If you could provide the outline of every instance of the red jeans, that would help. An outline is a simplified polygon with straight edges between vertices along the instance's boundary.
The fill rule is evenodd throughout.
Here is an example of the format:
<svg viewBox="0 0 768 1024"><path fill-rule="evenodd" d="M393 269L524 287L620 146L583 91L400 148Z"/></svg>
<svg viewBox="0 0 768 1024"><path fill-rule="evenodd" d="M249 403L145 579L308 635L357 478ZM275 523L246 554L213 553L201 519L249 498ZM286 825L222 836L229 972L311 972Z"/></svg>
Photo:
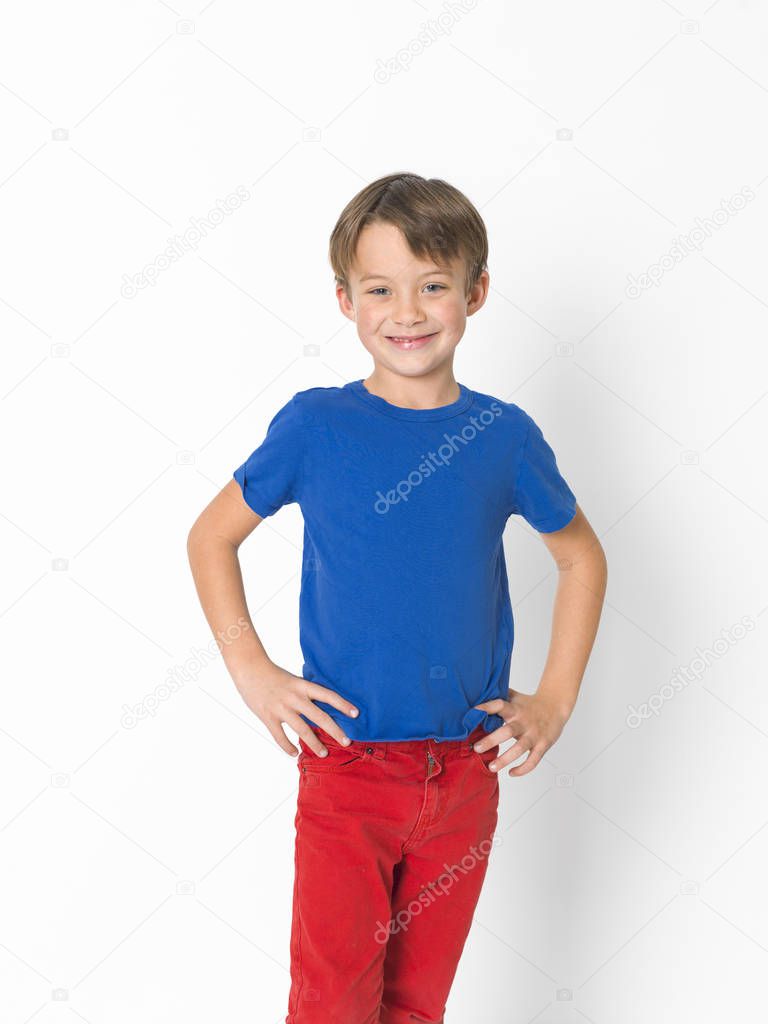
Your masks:
<svg viewBox="0 0 768 1024"><path fill-rule="evenodd" d="M329 750L321 759L299 738L298 770L300 774L295 823L295 870L291 938L291 986L286 1024L443 1024L445 1007L483 883L497 820L499 782L487 765L499 752L498 746L478 755L471 745L486 734L481 725L468 738L457 741L416 740L392 742L355 741L345 747L319 727L312 727Z"/></svg>

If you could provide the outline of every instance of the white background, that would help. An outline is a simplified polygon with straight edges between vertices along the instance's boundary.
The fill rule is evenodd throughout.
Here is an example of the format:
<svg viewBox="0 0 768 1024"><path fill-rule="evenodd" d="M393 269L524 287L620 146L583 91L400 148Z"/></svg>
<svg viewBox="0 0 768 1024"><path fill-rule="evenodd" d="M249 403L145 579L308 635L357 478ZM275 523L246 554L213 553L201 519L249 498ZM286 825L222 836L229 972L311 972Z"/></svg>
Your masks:
<svg viewBox="0 0 768 1024"><path fill-rule="evenodd" d="M282 1022L287 1006L296 768L241 701L216 651L194 591L185 548L190 523L260 441L274 412L298 390L367 377L371 361L335 300L326 242L340 209L369 180L399 170L448 179L477 204L489 230L491 293L457 349L456 379L524 407L539 423L609 558L609 585L601 628L574 715L544 762L525 779L501 778L499 840L447 1010L451 1024L489 1020L529 1024L673 1024L746 1018L764 1004L768 963L766 613L766 430L768 13L757 0L508 3L486 0L460 8L419 2L249 5L241 0L136 3L9 3L0 40L3 143L0 167L3 481L0 532L4 546L0 625L5 636L0 741L0 971L4 1023ZM299 673L298 604L302 516L294 504L264 523L241 549L251 612L272 659ZM556 572L538 535L517 518L504 535L517 633L511 685L532 693L544 662ZM159 255L240 186L251 196L172 264L160 269ZM662 257L743 188L754 196L659 277ZM627 710L655 697L656 713L633 728ZM632 297L626 283L655 267L657 283ZM133 294L125 282L150 267L156 283ZM424 46L418 33L442 14L443 33ZM752 629L711 647L746 616ZM667 684L682 666L690 681L675 692Z"/></svg>

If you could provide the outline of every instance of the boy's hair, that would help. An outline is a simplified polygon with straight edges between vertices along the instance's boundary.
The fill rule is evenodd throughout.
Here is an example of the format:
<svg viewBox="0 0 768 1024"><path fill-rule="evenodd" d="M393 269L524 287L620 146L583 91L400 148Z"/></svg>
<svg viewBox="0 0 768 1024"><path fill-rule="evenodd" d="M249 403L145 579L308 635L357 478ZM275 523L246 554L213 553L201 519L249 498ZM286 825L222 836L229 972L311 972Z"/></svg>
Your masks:
<svg viewBox="0 0 768 1024"><path fill-rule="evenodd" d="M431 257L438 265L447 263L457 257L463 259L465 266L465 285L467 294L487 267L488 243L485 225L478 211L463 193L442 179L426 179L413 173L396 173L378 179L361 190L344 208L330 236L329 257L336 281L351 296L349 273L354 262L359 235L366 225L378 222L394 225L401 230L410 249L417 258Z"/></svg>

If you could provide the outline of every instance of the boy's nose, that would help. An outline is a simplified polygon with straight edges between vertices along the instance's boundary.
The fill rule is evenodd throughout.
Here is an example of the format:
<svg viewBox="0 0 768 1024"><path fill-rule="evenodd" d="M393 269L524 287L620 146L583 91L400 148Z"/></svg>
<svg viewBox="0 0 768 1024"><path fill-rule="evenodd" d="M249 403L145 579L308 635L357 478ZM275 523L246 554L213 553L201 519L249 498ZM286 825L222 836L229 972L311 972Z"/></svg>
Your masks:
<svg viewBox="0 0 768 1024"><path fill-rule="evenodd" d="M394 317L394 322L398 327L407 329L425 320L424 312L420 305L418 296L410 295L400 295L401 304Z"/></svg>
<svg viewBox="0 0 768 1024"><path fill-rule="evenodd" d="M411 329L416 323L422 322L423 318L420 313L408 311L408 313L404 313L395 320L397 327L402 328Z"/></svg>

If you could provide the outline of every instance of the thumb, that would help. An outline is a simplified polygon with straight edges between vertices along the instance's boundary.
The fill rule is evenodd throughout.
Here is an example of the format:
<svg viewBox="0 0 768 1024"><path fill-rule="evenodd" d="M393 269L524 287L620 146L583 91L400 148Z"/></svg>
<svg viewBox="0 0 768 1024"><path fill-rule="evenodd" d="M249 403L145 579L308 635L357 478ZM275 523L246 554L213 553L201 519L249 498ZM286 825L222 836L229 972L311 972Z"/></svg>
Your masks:
<svg viewBox="0 0 768 1024"><path fill-rule="evenodd" d="M500 699L493 699L473 706L476 708L490 713L494 713L502 709L505 702Z"/></svg>

